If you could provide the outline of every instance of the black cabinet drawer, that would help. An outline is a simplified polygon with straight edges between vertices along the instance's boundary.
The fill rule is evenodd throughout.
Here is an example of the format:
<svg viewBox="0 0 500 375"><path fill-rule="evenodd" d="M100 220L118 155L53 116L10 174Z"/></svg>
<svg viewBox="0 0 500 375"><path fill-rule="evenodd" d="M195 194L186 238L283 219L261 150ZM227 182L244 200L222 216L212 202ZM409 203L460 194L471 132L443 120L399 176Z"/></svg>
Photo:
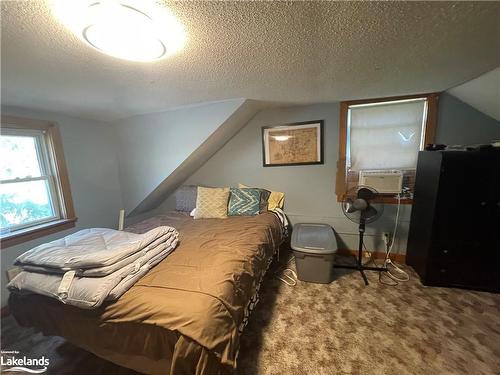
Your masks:
<svg viewBox="0 0 500 375"><path fill-rule="evenodd" d="M414 198L408 240L407 261L417 272L425 285L448 286L500 292L500 242L497 237L500 212L500 150L470 151L464 152L442 151L435 152L423 151L419 153L415 185Z"/></svg>

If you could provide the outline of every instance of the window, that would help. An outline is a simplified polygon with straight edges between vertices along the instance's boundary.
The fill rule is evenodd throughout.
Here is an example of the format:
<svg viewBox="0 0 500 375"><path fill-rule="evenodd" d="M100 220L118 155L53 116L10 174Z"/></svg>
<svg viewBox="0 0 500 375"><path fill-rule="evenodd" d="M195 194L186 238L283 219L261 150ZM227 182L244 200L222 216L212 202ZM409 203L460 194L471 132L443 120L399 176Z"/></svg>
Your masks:
<svg viewBox="0 0 500 375"><path fill-rule="evenodd" d="M360 171L371 170L397 170L403 172L403 187L413 190L418 153L427 144L433 142L437 107L437 93L411 96L345 102L341 102L339 160L338 165L336 191L339 200L350 189L358 185ZM394 197L390 194L380 200L388 203L392 203Z"/></svg>
<svg viewBox="0 0 500 375"><path fill-rule="evenodd" d="M59 133L56 127L52 124L47 122L9 117L2 117L2 128L0 138L0 228L1 244L3 248L74 226L75 218Z"/></svg>

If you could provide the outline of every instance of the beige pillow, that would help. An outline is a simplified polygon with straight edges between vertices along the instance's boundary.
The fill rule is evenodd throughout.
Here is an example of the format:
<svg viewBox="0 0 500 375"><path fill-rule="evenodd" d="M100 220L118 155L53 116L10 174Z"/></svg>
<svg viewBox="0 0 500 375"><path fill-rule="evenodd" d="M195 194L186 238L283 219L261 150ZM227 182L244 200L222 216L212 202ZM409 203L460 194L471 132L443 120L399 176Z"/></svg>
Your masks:
<svg viewBox="0 0 500 375"><path fill-rule="evenodd" d="M230 190L229 188L207 188L198 186L197 193L196 208L194 216L194 219L207 218L227 218L227 213Z"/></svg>

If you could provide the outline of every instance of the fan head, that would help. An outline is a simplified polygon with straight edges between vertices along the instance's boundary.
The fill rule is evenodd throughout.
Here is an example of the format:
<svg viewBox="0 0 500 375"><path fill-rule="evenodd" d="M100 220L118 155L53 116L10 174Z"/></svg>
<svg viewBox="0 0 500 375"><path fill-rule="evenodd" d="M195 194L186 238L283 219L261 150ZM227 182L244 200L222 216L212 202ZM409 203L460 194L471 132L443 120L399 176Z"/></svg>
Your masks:
<svg viewBox="0 0 500 375"><path fill-rule="evenodd" d="M359 224L363 218L365 223L370 223L378 219L382 215L384 207L383 204L373 202L374 199L378 194L375 189L365 186L359 186L349 190L342 201L342 209L346 217L352 221Z"/></svg>

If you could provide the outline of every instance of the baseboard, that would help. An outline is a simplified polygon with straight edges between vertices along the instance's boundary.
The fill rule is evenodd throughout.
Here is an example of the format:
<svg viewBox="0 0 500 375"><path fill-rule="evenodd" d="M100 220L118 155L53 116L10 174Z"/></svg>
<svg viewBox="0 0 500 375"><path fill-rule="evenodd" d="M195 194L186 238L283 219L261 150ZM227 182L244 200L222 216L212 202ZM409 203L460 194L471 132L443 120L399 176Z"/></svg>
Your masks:
<svg viewBox="0 0 500 375"><path fill-rule="evenodd" d="M3 318L9 316L10 314L9 306L6 306L1 308L1 314L0 316Z"/></svg>
<svg viewBox="0 0 500 375"><path fill-rule="evenodd" d="M406 255L404 254L391 254L390 258L394 261L401 264L406 264ZM352 255L357 256L358 254L358 250L344 249L338 249L337 254L344 255ZM385 259L386 253L381 251L370 251L376 259Z"/></svg>

